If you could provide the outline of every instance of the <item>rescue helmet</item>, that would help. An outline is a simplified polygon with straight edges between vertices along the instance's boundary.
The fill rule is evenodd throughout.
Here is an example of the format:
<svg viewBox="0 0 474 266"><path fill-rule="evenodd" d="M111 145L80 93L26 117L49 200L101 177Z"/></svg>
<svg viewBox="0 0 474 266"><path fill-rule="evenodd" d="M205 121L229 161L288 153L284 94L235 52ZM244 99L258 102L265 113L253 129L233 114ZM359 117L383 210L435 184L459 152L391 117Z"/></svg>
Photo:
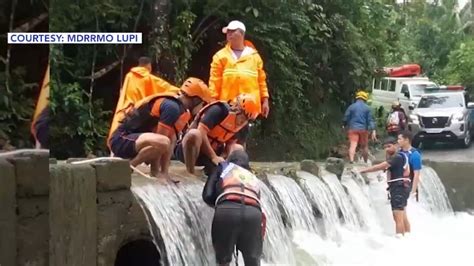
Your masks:
<svg viewBox="0 0 474 266"><path fill-rule="evenodd" d="M369 97L368 93L364 91L360 91L356 93L356 97L354 98L359 99L361 99L365 101L367 101Z"/></svg>
<svg viewBox="0 0 474 266"><path fill-rule="evenodd" d="M260 107L257 102L254 96L250 94L240 94L237 98L237 103L240 107L241 109L246 115L250 120L255 120L258 116L260 113Z"/></svg>
<svg viewBox="0 0 474 266"><path fill-rule="evenodd" d="M192 77L188 77L183 83L180 89L183 92L188 96L193 97L198 97L205 102L208 103L212 102L213 100L211 93L207 85L200 79Z"/></svg>

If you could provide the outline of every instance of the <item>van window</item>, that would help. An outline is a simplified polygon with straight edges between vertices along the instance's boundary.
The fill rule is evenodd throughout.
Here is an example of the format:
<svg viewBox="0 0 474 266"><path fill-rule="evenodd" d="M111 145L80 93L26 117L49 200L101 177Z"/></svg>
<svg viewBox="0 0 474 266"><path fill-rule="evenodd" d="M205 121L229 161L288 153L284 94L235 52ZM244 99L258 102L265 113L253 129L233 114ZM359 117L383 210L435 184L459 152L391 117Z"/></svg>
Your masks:
<svg viewBox="0 0 474 266"><path fill-rule="evenodd" d="M373 90L380 90L381 80L380 78L374 78L373 83Z"/></svg>
<svg viewBox="0 0 474 266"><path fill-rule="evenodd" d="M404 84L403 86L402 84L401 93L401 94L407 96L405 95L409 95L409 93L408 86Z"/></svg>
<svg viewBox="0 0 474 266"><path fill-rule="evenodd" d="M388 90L388 80L384 79L383 79L381 85L381 90L385 90L384 91Z"/></svg>
<svg viewBox="0 0 474 266"><path fill-rule="evenodd" d="M396 86L396 81L394 80L390 80L390 85L388 89L390 90L388 91L393 91L394 93Z"/></svg>

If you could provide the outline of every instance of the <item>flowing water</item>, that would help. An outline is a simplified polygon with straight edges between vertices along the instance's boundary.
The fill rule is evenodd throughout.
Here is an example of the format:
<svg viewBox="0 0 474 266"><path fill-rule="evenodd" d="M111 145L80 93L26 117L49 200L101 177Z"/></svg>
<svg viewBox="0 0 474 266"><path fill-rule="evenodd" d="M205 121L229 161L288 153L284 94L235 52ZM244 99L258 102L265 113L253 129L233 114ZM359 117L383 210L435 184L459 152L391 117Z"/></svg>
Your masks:
<svg viewBox="0 0 474 266"><path fill-rule="evenodd" d="M269 263L280 263L288 265L293 265L295 262L293 246L291 242L290 229L285 227L281 215L276 197L266 185L262 181L260 183L262 197L261 199L263 210L267 218L266 231L266 235L263 248L264 254L265 255L264 260Z"/></svg>
<svg viewBox="0 0 474 266"><path fill-rule="evenodd" d="M343 218L345 223L346 224L354 229L358 228L361 226L358 215L353 204L352 204L350 200L347 196L342 185L338 179L336 175L333 174L326 171L321 171L323 181L327 184L330 191L333 196L335 201L342 213Z"/></svg>
<svg viewBox="0 0 474 266"><path fill-rule="evenodd" d="M295 230L300 229L313 232L317 232L317 223L310 203L302 190L294 180L280 175L268 175L268 179L271 186L277 194L277 197L280 201L284 210L286 219L287 219L291 228Z"/></svg>
<svg viewBox="0 0 474 266"><path fill-rule="evenodd" d="M452 207L448 199L445 187L443 185L438 177L436 173L433 169L428 167L423 167L421 173L422 181L420 185L419 192L420 196L419 197L420 202L426 206L431 211L437 213L444 213L452 211Z"/></svg>
<svg viewBox="0 0 474 266"><path fill-rule="evenodd" d="M324 232L326 236L332 239L337 239L338 235L336 227L340 224L340 220L338 214L338 207L331 192L326 184L322 180L315 176L307 172L302 171L298 171L297 174L300 179L300 183L302 188L310 201L316 206L321 213L324 226Z"/></svg>
<svg viewBox="0 0 474 266"><path fill-rule="evenodd" d="M320 178L305 172L297 172L298 183L287 177L276 175L268 175L269 188L261 182L263 208L267 218L267 233L264 243L263 265L401 265L407 266L432 265L472 265L471 250L474 245L474 216L467 213L454 213L447 197L445 189L436 173L430 167L425 167L422 172L422 182L420 186L420 202L410 199L407 211L413 232L408 236L399 239L394 237L394 225L386 190L386 183L383 175L373 174L362 177L349 173L344 173L340 181L335 176L324 171ZM205 205L201 199L202 182L197 181L177 186L162 186L155 183L135 184L131 188L145 209L157 244L163 243L162 251L166 256L166 265L215 265L210 236L213 209ZM239 265L244 265L240 258Z"/></svg>
<svg viewBox="0 0 474 266"><path fill-rule="evenodd" d="M355 176L349 172L346 172L341 178L343 186L345 187L350 199L358 214L359 220L361 220L364 230L371 230L378 231L380 230L378 222L375 215L375 211L369 199L368 194L368 190L364 191L365 187L360 185L356 180L361 180L359 177Z"/></svg>

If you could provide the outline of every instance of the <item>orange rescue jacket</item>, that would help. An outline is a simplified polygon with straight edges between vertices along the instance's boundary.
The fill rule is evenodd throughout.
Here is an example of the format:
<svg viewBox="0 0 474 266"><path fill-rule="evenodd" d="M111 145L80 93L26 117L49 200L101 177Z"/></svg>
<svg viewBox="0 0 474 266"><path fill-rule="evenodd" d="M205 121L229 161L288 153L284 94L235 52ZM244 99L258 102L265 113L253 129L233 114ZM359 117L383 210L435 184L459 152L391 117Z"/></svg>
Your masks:
<svg viewBox="0 0 474 266"><path fill-rule="evenodd" d="M245 42L246 47L239 59L235 58L229 43L214 55L211 65L210 71L209 88L212 92L212 96L216 99L226 101L232 100L241 93L248 93L254 95L259 105L263 99L269 97L266 81L266 74L263 68L263 62L255 47L248 41Z"/></svg>
<svg viewBox="0 0 474 266"><path fill-rule="evenodd" d="M223 170L220 176L220 183L222 192L217 198L215 204L216 205L222 200L228 200L232 201L241 202L245 204L260 207L260 197L259 180L252 172L233 163L222 162Z"/></svg>
<svg viewBox="0 0 474 266"><path fill-rule="evenodd" d="M136 103L144 98L158 93L171 92L177 95L179 89L162 79L153 75L145 67L133 67L126 76L120 94L119 98L109 132L108 139L109 140L112 134L118 126L120 122L128 111L133 108Z"/></svg>
<svg viewBox="0 0 474 266"><path fill-rule="evenodd" d="M237 117L236 113L230 112L230 106L224 101L216 101L202 108L196 117L196 122L198 122L193 125L197 125L205 113L211 106L219 104L225 106L229 111L229 113L220 124L216 125L214 128L210 129L207 135L211 144L212 148L216 151L219 147L223 145L228 141L244 127L248 124L244 123L238 126L236 119Z"/></svg>

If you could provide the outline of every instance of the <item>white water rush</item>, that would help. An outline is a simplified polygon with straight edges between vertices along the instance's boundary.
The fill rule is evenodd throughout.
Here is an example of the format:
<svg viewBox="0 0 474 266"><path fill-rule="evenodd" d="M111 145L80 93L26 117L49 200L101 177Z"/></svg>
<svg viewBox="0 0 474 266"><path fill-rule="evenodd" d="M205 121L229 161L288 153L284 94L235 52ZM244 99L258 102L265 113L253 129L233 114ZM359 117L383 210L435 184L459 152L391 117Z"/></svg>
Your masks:
<svg viewBox="0 0 474 266"><path fill-rule="evenodd" d="M474 265L470 253L474 244L474 216L464 212L453 212L444 187L435 171L429 167L422 169L422 179L419 202L409 198L407 212L411 223L412 233L399 239L394 236L394 225L386 190L386 183L380 175L372 174L365 178L345 171L340 181L335 175L322 170L320 177L299 170L295 179L279 175L268 175L267 183L261 182L263 208L267 217L267 233L264 243L262 265L353 265L374 266L467 265ZM170 186L159 185L155 182L134 182L132 189L146 213L155 242L162 255L163 265L216 265L210 236L213 210L201 201L201 190L204 183L199 181ZM239 265L244 265L240 255Z"/></svg>

